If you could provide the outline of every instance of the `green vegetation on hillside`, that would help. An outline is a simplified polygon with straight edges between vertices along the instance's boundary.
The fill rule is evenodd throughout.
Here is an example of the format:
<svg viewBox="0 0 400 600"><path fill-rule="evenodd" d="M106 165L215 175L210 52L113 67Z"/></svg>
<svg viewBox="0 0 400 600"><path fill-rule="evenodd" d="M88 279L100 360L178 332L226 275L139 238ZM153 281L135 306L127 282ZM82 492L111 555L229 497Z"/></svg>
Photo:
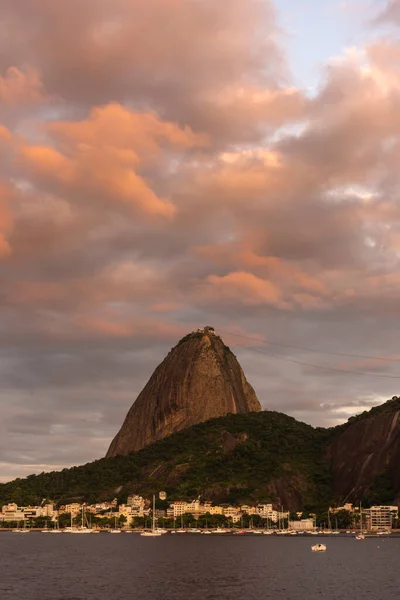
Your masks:
<svg viewBox="0 0 400 600"><path fill-rule="evenodd" d="M128 456L119 456L56 472L31 476L0 485L0 504L13 501L20 505L40 503L45 496L61 504L74 499L90 502L118 497L121 502L132 492L148 495L165 488L169 499L192 499L197 496L219 502L246 503L256 501L275 501L279 498L289 509L303 508L307 511L316 511L330 502L330 475L328 466L323 459L326 430L313 428L281 413L267 412L230 415L191 427Z"/></svg>

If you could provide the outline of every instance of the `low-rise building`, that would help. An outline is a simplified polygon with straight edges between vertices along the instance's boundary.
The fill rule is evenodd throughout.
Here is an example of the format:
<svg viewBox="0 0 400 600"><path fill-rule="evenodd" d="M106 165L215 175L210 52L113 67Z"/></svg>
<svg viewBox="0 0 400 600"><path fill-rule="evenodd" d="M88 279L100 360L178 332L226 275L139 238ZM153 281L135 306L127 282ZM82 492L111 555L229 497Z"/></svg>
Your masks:
<svg viewBox="0 0 400 600"><path fill-rule="evenodd" d="M299 520L289 521L289 529L296 531L309 531L314 529L315 525L313 519L301 519Z"/></svg>

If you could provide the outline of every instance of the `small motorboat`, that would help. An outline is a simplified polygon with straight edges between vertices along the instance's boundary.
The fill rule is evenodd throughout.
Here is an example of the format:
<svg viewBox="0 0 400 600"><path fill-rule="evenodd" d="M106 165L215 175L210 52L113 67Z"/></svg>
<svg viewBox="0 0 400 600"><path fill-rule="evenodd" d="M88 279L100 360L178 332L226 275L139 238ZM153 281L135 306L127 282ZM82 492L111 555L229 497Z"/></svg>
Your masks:
<svg viewBox="0 0 400 600"><path fill-rule="evenodd" d="M326 549L326 545L319 543L317 544L312 546L311 549L314 552L325 552L327 548Z"/></svg>

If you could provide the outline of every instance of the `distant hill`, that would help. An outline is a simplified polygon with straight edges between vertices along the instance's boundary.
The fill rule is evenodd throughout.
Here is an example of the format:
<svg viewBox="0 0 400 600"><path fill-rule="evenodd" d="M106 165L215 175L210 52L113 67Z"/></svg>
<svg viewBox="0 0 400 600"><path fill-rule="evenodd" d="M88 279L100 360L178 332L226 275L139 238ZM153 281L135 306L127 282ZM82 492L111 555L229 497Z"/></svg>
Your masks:
<svg viewBox="0 0 400 600"><path fill-rule="evenodd" d="M327 448L327 457L332 466L332 490L334 497L344 501L359 502L362 498L364 503L371 504L386 504L400 501L400 399L395 395L390 401L349 419L347 423L336 428Z"/></svg>
<svg viewBox="0 0 400 600"><path fill-rule="evenodd" d="M232 414L195 425L129 455L106 458L78 467L50 473L31 476L0 485L0 504L13 501L21 505L37 504L45 497L63 503L73 500L92 501L117 497L123 502L132 491L148 496L162 489L167 491L169 499L192 499L200 495L204 499L222 503L251 503L255 501L270 502L288 509L320 512L330 504L348 501L355 503L363 500L363 505L397 503L400 497L400 400L396 397L384 404L349 420L343 425L330 429L314 428L281 413L271 411L243 414Z"/></svg>
<svg viewBox="0 0 400 600"><path fill-rule="evenodd" d="M161 489L166 490L169 499L189 499L199 496L217 502L247 503L257 500L281 504L294 511L302 507L311 510L330 501L330 478L329 467L323 457L328 431L313 428L281 413L267 412L230 415L196 425L153 444L133 454L102 459L86 465L56 472L31 476L0 485L0 503L14 501L20 504L36 504L46 497L62 503L74 499L90 501L119 497L122 501L132 492L149 495Z"/></svg>

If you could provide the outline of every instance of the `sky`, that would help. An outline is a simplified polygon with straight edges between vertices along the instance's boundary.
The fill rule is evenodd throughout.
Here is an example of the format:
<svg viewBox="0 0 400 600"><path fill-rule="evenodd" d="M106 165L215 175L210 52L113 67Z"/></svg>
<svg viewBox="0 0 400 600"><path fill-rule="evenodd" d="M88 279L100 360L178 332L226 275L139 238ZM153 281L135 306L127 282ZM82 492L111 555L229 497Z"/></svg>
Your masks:
<svg viewBox="0 0 400 600"><path fill-rule="evenodd" d="M211 0L109 0L1 0L0 15L0 481L87 462L103 456L134 400L160 361L181 337L197 327L211 324L235 352L264 409L280 410L312 425L333 426L400 393L399 307L400 209L399 197L400 119L400 1L232 0L228 3Z"/></svg>

